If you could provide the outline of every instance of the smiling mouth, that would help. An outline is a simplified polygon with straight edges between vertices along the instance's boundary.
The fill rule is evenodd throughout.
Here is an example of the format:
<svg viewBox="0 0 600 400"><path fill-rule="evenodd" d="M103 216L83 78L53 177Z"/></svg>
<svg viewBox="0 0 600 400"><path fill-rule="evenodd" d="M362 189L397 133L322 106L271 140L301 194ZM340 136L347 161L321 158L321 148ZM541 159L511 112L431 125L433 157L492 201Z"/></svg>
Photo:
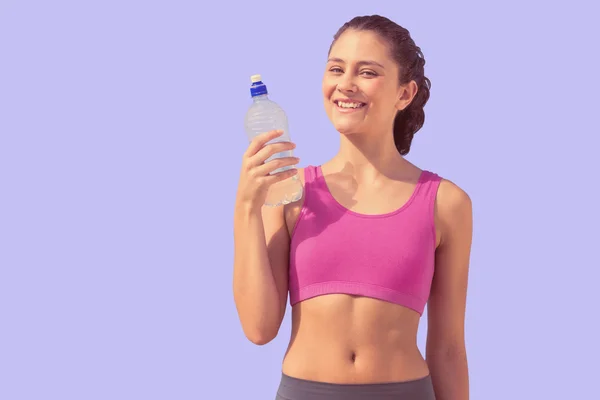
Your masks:
<svg viewBox="0 0 600 400"><path fill-rule="evenodd" d="M354 102L336 100L334 102L338 108L351 110L352 109L358 109L362 108L366 106L366 103L358 102L352 101Z"/></svg>

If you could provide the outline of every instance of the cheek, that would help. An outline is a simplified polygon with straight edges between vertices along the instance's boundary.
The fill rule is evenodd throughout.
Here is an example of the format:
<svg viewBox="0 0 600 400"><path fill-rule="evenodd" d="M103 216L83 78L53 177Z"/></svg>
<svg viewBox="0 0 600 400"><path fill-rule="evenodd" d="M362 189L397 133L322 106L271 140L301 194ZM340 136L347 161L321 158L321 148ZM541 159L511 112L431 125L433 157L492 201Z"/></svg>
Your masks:
<svg viewBox="0 0 600 400"><path fill-rule="evenodd" d="M390 91L386 83L388 83L384 79L378 78L380 79L372 79L366 80L361 86L361 90L370 98L374 99L379 99L384 98L389 96Z"/></svg>
<svg viewBox="0 0 600 400"><path fill-rule="evenodd" d="M373 106L377 109L377 114L382 113L380 114L386 115L390 113L395 113L396 108L395 108L398 98L396 92L390 89L384 85L379 83L370 87L368 95L371 101Z"/></svg>
<svg viewBox="0 0 600 400"><path fill-rule="evenodd" d="M332 79L326 76L325 76L322 81L322 92L324 96L328 98L331 97L334 91L336 86L336 82Z"/></svg>

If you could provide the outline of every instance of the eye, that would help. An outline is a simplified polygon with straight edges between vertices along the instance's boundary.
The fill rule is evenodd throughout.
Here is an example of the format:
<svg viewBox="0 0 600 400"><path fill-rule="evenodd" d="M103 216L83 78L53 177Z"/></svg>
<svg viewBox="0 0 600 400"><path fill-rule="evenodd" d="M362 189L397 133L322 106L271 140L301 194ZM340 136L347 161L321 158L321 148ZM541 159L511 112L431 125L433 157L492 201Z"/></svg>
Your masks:
<svg viewBox="0 0 600 400"><path fill-rule="evenodd" d="M361 72L363 74L365 74L370 77L374 77L378 75L374 72L372 71L368 71L366 70Z"/></svg>
<svg viewBox="0 0 600 400"><path fill-rule="evenodd" d="M337 67L332 67L330 70L330 72L337 73L341 73L344 72L340 69L342 68Z"/></svg>

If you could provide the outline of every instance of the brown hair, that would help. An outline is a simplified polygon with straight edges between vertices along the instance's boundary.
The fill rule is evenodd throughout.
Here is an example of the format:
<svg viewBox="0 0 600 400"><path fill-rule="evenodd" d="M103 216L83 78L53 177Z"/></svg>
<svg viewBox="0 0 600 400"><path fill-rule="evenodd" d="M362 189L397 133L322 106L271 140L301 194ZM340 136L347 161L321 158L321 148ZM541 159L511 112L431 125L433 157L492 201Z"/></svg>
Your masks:
<svg viewBox="0 0 600 400"><path fill-rule="evenodd" d="M431 81L424 75L425 60L420 48L415 44L408 30L387 18L379 15L358 16L345 23L335 34L329 52L335 43L344 32L350 29L360 31L373 31L389 44L391 55L399 67L399 83L404 84L414 80L418 87L417 93L410 104L403 110L399 111L395 117L393 130L395 145L402 156L408 154L415 133L420 130L424 123L425 118L424 107L430 96Z"/></svg>

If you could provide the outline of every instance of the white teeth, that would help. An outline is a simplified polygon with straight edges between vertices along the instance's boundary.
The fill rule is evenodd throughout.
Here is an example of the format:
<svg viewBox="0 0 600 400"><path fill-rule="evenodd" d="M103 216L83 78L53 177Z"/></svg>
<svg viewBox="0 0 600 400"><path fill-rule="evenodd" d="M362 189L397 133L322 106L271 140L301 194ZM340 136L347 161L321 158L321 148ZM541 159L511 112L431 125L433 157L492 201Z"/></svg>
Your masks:
<svg viewBox="0 0 600 400"><path fill-rule="evenodd" d="M343 108L358 108L362 106L364 104L360 103L349 103L345 102L337 101L337 105Z"/></svg>

